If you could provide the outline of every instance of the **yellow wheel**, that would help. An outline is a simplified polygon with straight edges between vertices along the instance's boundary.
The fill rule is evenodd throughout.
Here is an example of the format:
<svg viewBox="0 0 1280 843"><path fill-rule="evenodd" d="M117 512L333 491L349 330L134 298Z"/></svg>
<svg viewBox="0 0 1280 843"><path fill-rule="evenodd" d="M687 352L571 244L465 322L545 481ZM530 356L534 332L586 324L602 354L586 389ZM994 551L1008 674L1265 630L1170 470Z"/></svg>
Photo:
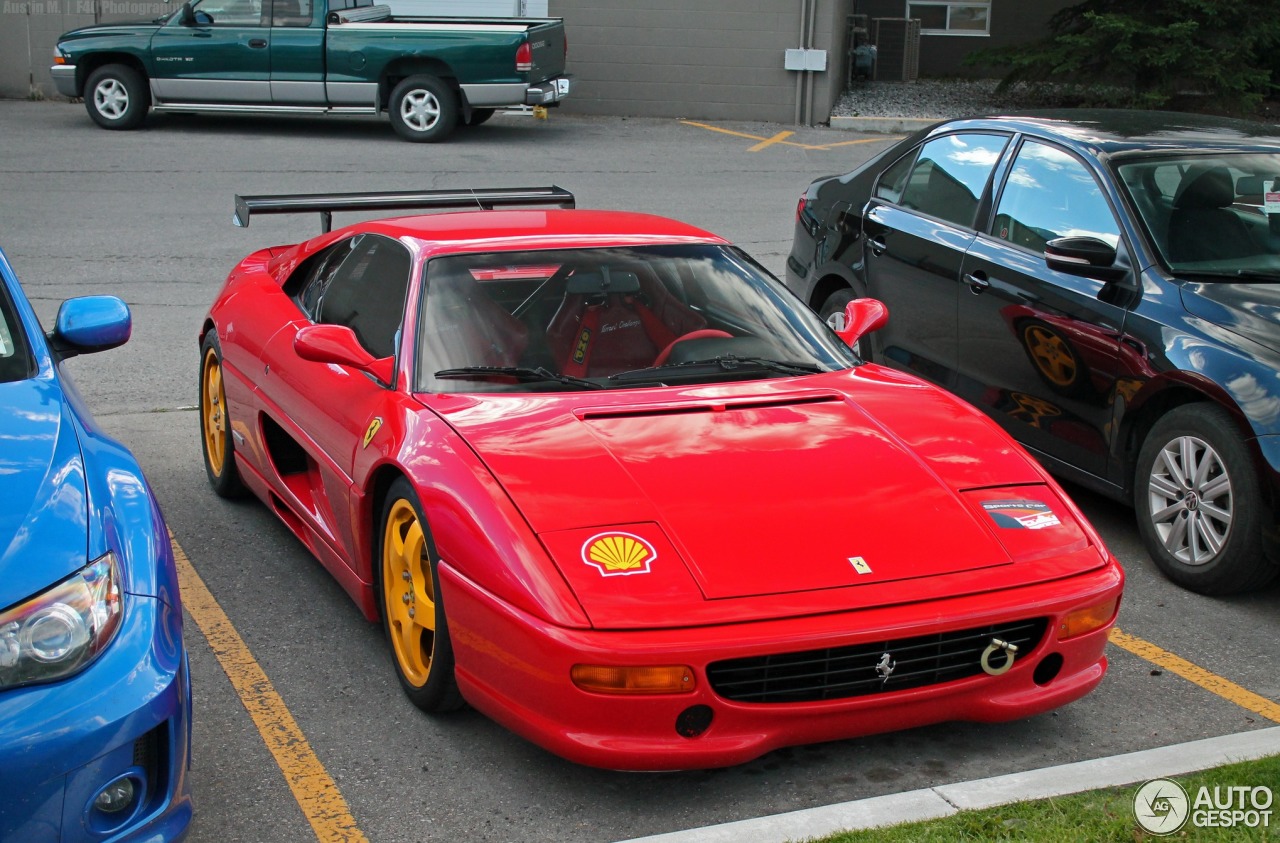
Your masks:
<svg viewBox="0 0 1280 843"><path fill-rule="evenodd" d="M245 490L235 464L229 416L227 411L221 354L215 331L211 330L206 335L201 347L200 386L200 402L199 407L202 449L207 476L216 493L223 497L240 497Z"/></svg>
<svg viewBox="0 0 1280 843"><path fill-rule="evenodd" d="M1080 397L1087 396L1090 388L1089 373L1074 349L1061 333L1045 323L1033 320L1025 323L1020 329L1022 343L1031 362L1039 377L1052 389L1062 395Z"/></svg>
<svg viewBox="0 0 1280 843"><path fill-rule="evenodd" d="M393 483L383 508L379 558L379 578L384 626L391 648L393 662L403 688L415 705L429 712L446 711L458 707L462 701L454 681L453 659L430 538L414 490L402 477Z"/></svg>

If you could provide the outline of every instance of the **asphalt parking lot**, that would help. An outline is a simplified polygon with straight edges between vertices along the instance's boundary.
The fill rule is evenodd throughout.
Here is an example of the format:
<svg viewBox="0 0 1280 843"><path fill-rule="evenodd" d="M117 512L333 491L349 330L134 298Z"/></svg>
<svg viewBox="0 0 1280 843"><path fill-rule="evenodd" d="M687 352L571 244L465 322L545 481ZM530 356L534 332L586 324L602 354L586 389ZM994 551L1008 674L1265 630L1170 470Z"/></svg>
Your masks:
<svg viewBox="0 0 1280 843"><path fill-rule="evenodd" d="M439 146L399 142L385 121L154 116L142 132L112 133L94 127L79 104L6 101L0 109L0 241L46 325L66 297L94 293L120 294L134 310L134 338L123 349L73 361L70 368L101 425L136 451L160 499L173 535L187 561L184 585L195 698L192 778L198 813L189 838L194 843L233 841L610 841L760 816L1274 726L1280 691L1275 644L1280 638L1280 587L1233 598L1206 599L1165 582L1143 552L1129 511L1076 488L1069 488L1126 568L1128 583L1108 677L1097 692L1052 714L1003 725L953 724L777 752L725 771L630 775L578 767L545 753L470 710L433 720L412 707L395 682L379 627L368 624L325 571L262 505L218 500L206 485L197 433L197 330L218 286L233 263L257 247L300 240L318 232L318 220L308 216L256 219L247 231L230 225L234 194L559 185L576 193L579 207L627 209L673 216L728 237L780 275L789 248L796 200L812 178L849 169L890 143L886 136L777 125L552 116L546 121L504 114Z"/></svg>

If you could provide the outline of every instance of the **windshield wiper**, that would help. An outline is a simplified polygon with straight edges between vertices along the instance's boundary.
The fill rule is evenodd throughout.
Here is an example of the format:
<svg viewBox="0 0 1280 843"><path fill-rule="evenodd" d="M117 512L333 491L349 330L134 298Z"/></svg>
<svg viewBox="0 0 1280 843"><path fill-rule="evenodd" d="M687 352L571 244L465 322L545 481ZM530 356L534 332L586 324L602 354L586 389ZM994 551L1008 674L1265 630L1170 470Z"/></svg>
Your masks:
<svg viewBox="0 0 1280 843"><path fill-rule="evenodd" d="M1253 280L1280 282L1280 270L1242 269L1236 272L1238 277Z"/></svg>
<svg viewBox="0 0 1280 843"><path fill-rule="evenodd" d="M520 367L470 366L441 370L434 373L434 377L444 379L489 379L505 377L514 378L521 382L535 382L552 381L587 389L604 389L603 384L567 375L559 374L543 367Z"/></svg>
<svg viewBox="0 0 1280 843"><path fill-rule="evenodd" d="M1280 270L1252 269L1239 269L1237 270L1175 270L1176 274L1180 275L1219 280L1227 282L1246 280L1247 281L1280 282Z"/></svg>
<svg viewBox="0 0 1280 843"><path fill-rule="evenodd" d="M609 382L626 382L658 380L663 372L691 368L716 366L720 371L733 372L754 367L781 374L794 375L813 374L823 370L815 364L781 361L758 357L747 357L728 354L710 358L670 363L655 367L626 371L609 376Z"/></svg>

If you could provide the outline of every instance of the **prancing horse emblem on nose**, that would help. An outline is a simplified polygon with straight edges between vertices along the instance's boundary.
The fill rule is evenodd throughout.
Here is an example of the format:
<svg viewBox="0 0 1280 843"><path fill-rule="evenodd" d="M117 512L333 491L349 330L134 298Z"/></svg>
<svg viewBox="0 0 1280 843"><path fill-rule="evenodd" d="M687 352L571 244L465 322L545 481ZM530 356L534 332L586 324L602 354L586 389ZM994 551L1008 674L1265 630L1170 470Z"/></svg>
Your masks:
<svg viewBox="0 0 1280 843"><path fill-rule="evenodd" d="M886 652L881 657L875 668L876 672L881 678L882 688L896 668L896 662L892 659L890 654Z"/></svg>

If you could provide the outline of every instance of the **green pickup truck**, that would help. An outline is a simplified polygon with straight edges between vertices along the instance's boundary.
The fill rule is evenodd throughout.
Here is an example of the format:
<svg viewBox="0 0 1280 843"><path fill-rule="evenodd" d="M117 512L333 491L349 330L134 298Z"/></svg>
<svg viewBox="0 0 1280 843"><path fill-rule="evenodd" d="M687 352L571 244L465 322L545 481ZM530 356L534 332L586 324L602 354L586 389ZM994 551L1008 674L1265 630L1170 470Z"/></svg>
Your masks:
<svg viewBox="0 0 1280 843"><path fill-rule="evenodd" d="M565 73L567 43L561 19L394 17L387 6L368 5L367 0L191 0L166 17L147 22L91 26L62 34L55 48L52 76L60 94L83 98L90 117L105 129L132 129L141 125L149 111L358 115L387 113L397 134L410 141L440 141L460 123L474 126L487 120L497 108L521 106L554 107L569 93L570 79Z"/></svg>

